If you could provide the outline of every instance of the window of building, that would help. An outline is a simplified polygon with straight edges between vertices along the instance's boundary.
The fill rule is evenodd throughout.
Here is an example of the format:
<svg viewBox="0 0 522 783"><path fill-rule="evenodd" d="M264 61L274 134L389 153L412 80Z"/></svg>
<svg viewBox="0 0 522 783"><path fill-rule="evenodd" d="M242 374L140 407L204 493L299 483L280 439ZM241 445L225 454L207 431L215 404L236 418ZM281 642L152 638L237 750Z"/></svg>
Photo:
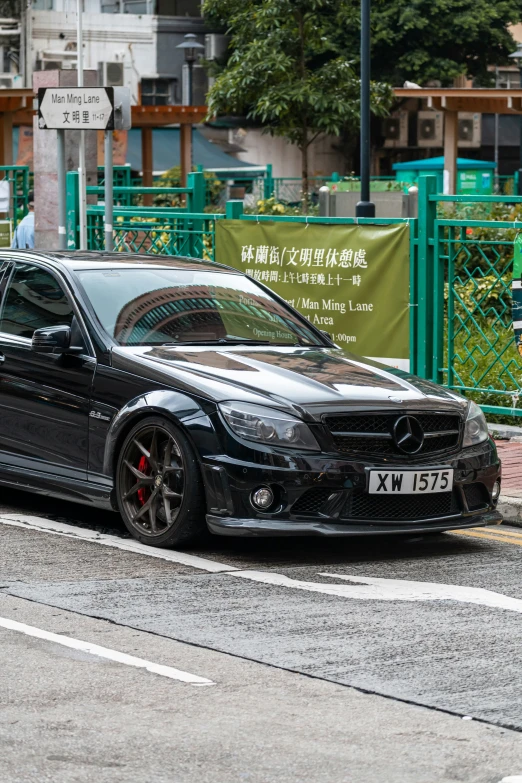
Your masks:
<svg viewBox="0 0 522 783"><path fill-rule="evenodd" d="M101 0L101 13L151 14L155 14L163 16L177 16L202 17L201 6L201 0ZM54 0L32 0L37 4L32 7L43 7L43 4L49 3L53 4Z"/></svg>
<svg viewBox="0 0 522 783"><path fill-rule="evenodd" d="M201 7L201 0L156 0L156 11L157 15L172 16L181 16L198 17L202 16Z"/></svg>
<svg viewBox="0 0 522 783"><path fill-rule="evenodd" d="M520 87L520 73L518 68L505 68L507 69L497 68L495 76L496 86L499 88L511 89Z"/></svg>
<svg viewBox="0 0 522 783"><path fill-rule="evenodd" d="M73 317L73 311L71 305L62 289L55 278L47 271L39 267L27 264L18 264L14 275L8 285L5 297L5 302L0 323L0 332L31 339L35 330L52 326L71 325Z"/></svg>
<svg viewBox="0 0 522 783"><path fill-rule="evenodd" d="M174 96L175 80L169 79L163 79L142 79L141 84L141 104L150 106L155 105L165 105L174 103Z"/></svg>
<svg viewBox="0 0 522 783"><path fill-rule="evenodd" d="M32 5L32 10L42 10L47 11L54 10L54 0L33 0Z"/></svg>

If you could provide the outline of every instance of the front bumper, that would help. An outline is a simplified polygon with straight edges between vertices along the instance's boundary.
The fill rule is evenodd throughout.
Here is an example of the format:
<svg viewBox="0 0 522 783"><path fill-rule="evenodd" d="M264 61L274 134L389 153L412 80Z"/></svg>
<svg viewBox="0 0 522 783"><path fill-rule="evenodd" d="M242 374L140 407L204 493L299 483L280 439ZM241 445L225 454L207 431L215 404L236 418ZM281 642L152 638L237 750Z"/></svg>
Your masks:
<svg viewBox="0 0 522 783"><path fill-rule="evenodd" d="M300 522L280 520L224 518L211 515L206 516L207 525L211 533L224 536L254 537L287 536L314 536L333 537L402 534L437 532L501 524L502 516L495 510L486 513L465 518L460 517L457 523L454 517L432 521L425 520L414 522L387 524L343 524L319 520L311 520L307 522Z"/></svg>
<svg viewBox="0 0 522 783"><path fill-rule="evenodd" d="M489 440L479 446L461 451L448 457L418 460L407 465L394 463L390 460L376 462L348 460L326 455L293 455L266 451L265 458L257 451L242 455L244 459L235 459L226 455L206 456L202 465L207 497L207 526L216 535L244 536L339 536L423 533L499 524L502 520L491 497L492 485L500 478L500 462L493 442ZM426 469L442 466L454 468L454 488L447 506L437 503L437 496L432 494L428 509L416 518L411 518L412 511L408 507L402 519L400 510L388 515L388 506L383 506L379 513L361 511L361 502L370 497L367 493L368 468L407 468ZM251 502L252 491L262 485L268 485L276 491L277 505L269 512L263 513L255 510ZM306 508L302 501L311 490L322 491L327 499L319 508ZM478 502L470 503L472 484L474 493L479 488ZM403 495L406 507L411 506L410 499L419 497Z"/></svg>

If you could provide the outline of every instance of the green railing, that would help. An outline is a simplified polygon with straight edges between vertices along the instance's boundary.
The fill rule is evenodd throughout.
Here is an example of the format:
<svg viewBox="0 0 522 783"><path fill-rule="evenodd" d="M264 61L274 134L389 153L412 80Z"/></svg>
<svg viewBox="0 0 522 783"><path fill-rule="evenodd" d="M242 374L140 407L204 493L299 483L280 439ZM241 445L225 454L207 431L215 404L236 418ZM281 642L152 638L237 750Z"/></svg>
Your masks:
<svg viewBox="0 0 522 783"><path fill-rule="evenodd" d="M113 188L128 188L132 186L131 173L131 169L130 165L115 165L113 168ZM133 192L127 192L118 194L117 201L122 205L131 206L133 203ZM105 181L105 171L104 166L98 166L98 178L97 183L99 187L103 188Z"/></svg>
<svg viewBox="0 0 522 783"><path fill-rule="evenodd" d="M113 188L114 202L151 194L155 195L178 196L185 201L186 207L163 207L127 206L118 202L113 208L113 231L114 249L121 252L163 253L171 255L186 254L181 248L193 248L188 255L197 256L199 251L209 257L205 250L208 243L204 218L210 217L203 214L205 203L205 191L204 176L202 172L193 172L188 175L187 187L148 187L117 186ZM79 247L79 196L77 172L67 172L67 238L68 248L75 249ZM87 204L87 246L93 250L103 250L105 246L104 225L104 205ZM105 190L103 186L88 186L87 191L88 198L96 197L103 199ZM177 239L177 235L183 228L183 239Z"/></svg>
<svg viewBox="0 0 522 783"><path fill-rule="evenodd" d="M8 216L13 222L13 231L28 212L28 198L30 187L30 172L28 166L8 165L2 165L0 168L0 180L9 182L9 207L7 212Z"/></svg>
<svg viewBox="0 0 522 783"><path fill-rule="evenodd" d="M206 213L188 213L181 209L151 208L139 210L134 208L114 207L113 235L114 251L174 256L184 256L213 260L214 254L215 221L224 215L210 215ZM104 221L104 208L96 206L88 209L87 220L88 248L94 250L103 250L105 244Z"/></svg>
<svg viewBox="0 0 522 783"><path fill-rule="evenodd" d="M512 306L511 291L513 260L513 242L522 227L521 221L497 219L474 219L470 206L474 204L498 205L509 204L511 209L522 203L522 197L504 196L446 196L436 195L436 177L421 177L419 184L419 235L421 239L417 277L419 286L418 315L419 328L418 373L476 400L487 413L522 416L522 362L522 358L516 351L512 326ZM445 208L456 214L445 216Z"/></svg>

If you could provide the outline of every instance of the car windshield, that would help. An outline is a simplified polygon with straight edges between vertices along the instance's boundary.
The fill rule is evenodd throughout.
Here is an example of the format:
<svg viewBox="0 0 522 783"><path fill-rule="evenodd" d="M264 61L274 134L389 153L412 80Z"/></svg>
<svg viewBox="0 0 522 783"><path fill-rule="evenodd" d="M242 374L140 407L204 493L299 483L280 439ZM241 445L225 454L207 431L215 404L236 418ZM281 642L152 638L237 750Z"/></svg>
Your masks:
<svg viewBox="0 0 522 783"><path fill-rule="evenodd" d="M302 321L249 278L239 274L190 269L137 267L133 268L113 268L79 271L78 275L98 319L107 333L121 345L137 346L144 345L201 343L250 343L282 345L302 345L321 344L317 335Z"/></svg>

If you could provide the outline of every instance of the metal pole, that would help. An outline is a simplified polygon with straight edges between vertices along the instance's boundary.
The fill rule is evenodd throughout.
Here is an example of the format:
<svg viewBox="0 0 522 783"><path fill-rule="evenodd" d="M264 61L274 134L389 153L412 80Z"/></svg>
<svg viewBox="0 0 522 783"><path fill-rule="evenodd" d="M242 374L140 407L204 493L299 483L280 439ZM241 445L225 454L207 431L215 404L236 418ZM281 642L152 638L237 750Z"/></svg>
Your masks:
<svg viewBox="0 0 522 783"><path fill-rule="evenodd" d="M85 146L85 131L80 130L79 161L78 171L79 179L79 242L81 251L87 249L86 201L86 169ZM83 38L82 21L83 11L82 6L83 0L77 0L77 81L78 87L84 87L83 72Z"/></svg>
<svg viewBox="0 0 522 783"><path fill-rule="evenodd" d="M113 251L113 156L112 131L106 130L104 133L104 166L105 188L104 198L105 202L105 250L109 252Z"/></svg>
<svg viewBox="0 0 522 783"><path fill-rule="evenodd" d="M65 150L65 132L62 128L57 131L57 175L58 197L58 245L60 250L67 250L66 222L66 173Z"/></svg>
<svg viewBox="0 0 522 783"><path fill-rule="evenodd" d="M193 101L193 61L189 59L188 66L189 73L188 76L188 105L192 107ZM192 126L191 124L186 128L186 133L188 137L189 151L187 156L188 160L188 167L187 174L192 171L192 158L193 154L192 147Z"/></svg>
<svg viewBox="0 0 522 783"><path fill-rule="evenodd" d="M494 116L494 151L495 173L495 192L500 192L499 169L499 116L497 112ZM495 86L498 90L498 66L495 69Z"/></svg>
<svg viewBox="0 0 522 783"><path fill-rule="evenodd" d="M322 217L326 217L330 216L330 189L325 185L319 188L319 215Z"/></svg>
<svg viewBox="0 0 522 783"><path fill-rule="evenodd" d="M193 64L192 60L187 61L188 69L188 94L187 98L189 106L192 106L192 102L193 100L192 96L193 90Z"/></svg>
<svg viewBox="0 0 522 783"><path fill-rule="evenodd" d="M518 196L522 195L522 113L519 118L520 128L520 140L519 159L518 182ZM522 87L522 64L519 60L519 72L520 76L518 85Z"/></svg>
<svg viewBox="0 0 522 783"><path fill-rule="evenodd" d="M356 206L356 217L375 217L375 206L370 200L370 158L371 154L370 141L370 10L371 0L361 0L361 68L360 91L360 162L361 184L361 199Z"/></svg>

